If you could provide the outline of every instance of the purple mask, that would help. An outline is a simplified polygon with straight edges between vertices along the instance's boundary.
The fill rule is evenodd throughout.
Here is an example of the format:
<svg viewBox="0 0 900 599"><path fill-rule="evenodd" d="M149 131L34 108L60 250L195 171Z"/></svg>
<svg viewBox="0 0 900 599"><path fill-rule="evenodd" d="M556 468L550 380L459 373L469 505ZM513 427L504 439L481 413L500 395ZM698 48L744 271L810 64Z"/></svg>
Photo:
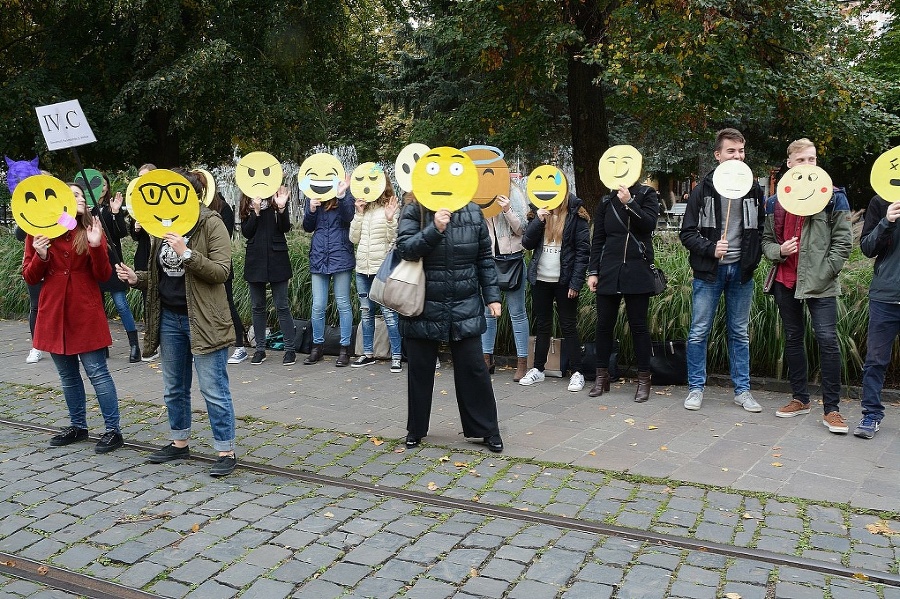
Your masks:
<svg viewBox="0 0 900 599"><path fill-rule="evenodd" d="M11 195L18 183L30 176L41 174L38 167L39 161L38 155L33 160L15 161L5 157L8 168L7 183Z"/></svg>

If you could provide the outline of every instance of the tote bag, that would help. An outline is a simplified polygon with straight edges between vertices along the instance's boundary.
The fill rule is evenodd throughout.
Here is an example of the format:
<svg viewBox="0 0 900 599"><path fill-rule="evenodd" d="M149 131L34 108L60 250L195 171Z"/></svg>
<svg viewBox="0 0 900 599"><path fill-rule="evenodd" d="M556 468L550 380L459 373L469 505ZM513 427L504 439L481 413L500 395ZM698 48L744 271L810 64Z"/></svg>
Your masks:
<svg viewBox="0 0 900 599"><path fill-rule="evenodd" d="M418 316L424 310L425 288L425 275L422 261L408 261L401 258L394 247L387 254L372 283L369 293L369 299L395 311L404 316L411 317Z"/></svg>

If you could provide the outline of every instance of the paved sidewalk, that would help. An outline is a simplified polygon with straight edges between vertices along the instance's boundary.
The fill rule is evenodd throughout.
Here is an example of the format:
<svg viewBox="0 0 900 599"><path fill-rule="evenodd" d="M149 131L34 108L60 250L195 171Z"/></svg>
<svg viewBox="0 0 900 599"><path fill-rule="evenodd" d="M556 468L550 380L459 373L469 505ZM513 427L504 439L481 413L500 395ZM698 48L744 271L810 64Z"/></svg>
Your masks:
<svg viewBox="0 0 900 599"><path fill-rule="evenodd" d="M764 412L751 415L733 404L731 389L708 387L702 411L692 412L681 407L687 390L682 387L655 387L649 403L633 403L634 382L615 383L610 394L596 399L566 390L566 380L549 378L543 383L527 388L511 382L512 370L499 370L493 379L507 456L691 482L824 501L846 503L859 508L896 511L900 494L900 436L895 405L889 405L883 428L872 441L828 433L821 421L821 406L810 415L787 419L776 418L773 412L787 401L786 393L753 389ZM406 404L406 373L390 374L387 362L361 368L335 368L333 356L315 365L281 365L281 352L269 352L270 358L262 365L230 365L231 385L238 416L389 439L405 437ZM31 366L24 362L30 344L26 322L0 320L0 351L1 381L59 389L59 379L49 358ZM114 340L109 364L121 397L161 406L161 376L157 364L128 364L126 338L119 322L109 322ZM437 373L431 429L425 442L454 450L478 447L461 437L453 384L454 370L446 365ZM845 400L841 408L852 429L859 417L859 401ZM158 429L161 439L165 436L164 416ZM202 409L199 393L195 393L195 409Z"/></svg>

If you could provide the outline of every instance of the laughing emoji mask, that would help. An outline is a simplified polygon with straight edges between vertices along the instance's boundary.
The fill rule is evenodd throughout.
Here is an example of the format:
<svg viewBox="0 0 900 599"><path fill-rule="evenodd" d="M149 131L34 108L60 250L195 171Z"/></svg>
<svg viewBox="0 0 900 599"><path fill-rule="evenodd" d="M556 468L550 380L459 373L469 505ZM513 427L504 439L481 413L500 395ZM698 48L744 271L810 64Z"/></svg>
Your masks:
<svg viewBox="0 0 900 599"><path fill-rule="evenodd" d="M566 198L568 193L567 184L567 179L557 167L550 165L540 165L533 170L527 178L526 191L529 201L538 208L552 210L559 206Z"/></svg>
<svg viewBox="0 0 900 599"><path fill-rule="evenodd" d="M412 174L412 190L420 204L433 211L444 209L455 211L463 207L471 201L477 190L479 183L478 171L471 158L459 149L448 147L440 147L429 151L417 162Z"/></svg>
<svg viewBox="0 0 900 599"><path fill-rule="evenodd" d="M788 170L780 180L777 189L778 201L786 211L798 216L809 216L817 213L824 209L833 195L833 189L832 180L826 171L817 166L806 164L795 166Z"/></svg>
<svg viewBox="0 0 900 599"><path fill-rule="evenodd" d="M476 166L479 176L478 188L472 201L481 206L484 218L490 218L499 214L502 209L494 199L499 195L509 195L510 184L509 167L505 161L503 152L494 146L477 145L461 148L472 160Z"/></svg>
<svg viewBox="0 0 900 599"><path fill-rule="evenodd" d="M53 176L41 174L27 177L16 186L11 199L11 208L16 222L22 230L33 236L42 235L53 239L75 228L77 207L74 194L67 184Z"/></svg>
<svg viewBox="0 0 900 599"><path fill-rule="evenodd" d="M170 232L183 236L192 230L197 222L200 211L200 201L193 187L187 179L172 171L165 169L157 169L148 172L137 179L131 195L131 207L133 216L147 233L160 239Z"/></svg>
<svg viewBox="0 0 900 599"><path fill-rule="evenodd" d="M339 183L344 180L346 175L343 165L336 157L328 153L317 153L307 158L301 165L298 174L299 188L307 197L325 202L336 197Z"/></svg>
<svg viewBox="0 0 900 599"><path fill-rule="evenodd" d="M274 195L282 185L283 171L281 164L275 157L266 152L257 151L249 153L240 160L235 168L235 181L243 194L249 198L268 198Z"/></svg>

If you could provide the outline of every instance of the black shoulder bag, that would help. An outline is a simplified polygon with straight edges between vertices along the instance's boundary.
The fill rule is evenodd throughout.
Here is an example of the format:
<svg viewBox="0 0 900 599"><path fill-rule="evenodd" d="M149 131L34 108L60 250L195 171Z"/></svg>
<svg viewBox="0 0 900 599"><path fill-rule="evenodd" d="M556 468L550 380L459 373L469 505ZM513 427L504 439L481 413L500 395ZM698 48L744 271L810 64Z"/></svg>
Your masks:
<svg viewBox="0 0 900 599"><path fill-rule="evenodd" d="M501 290L506 291L513 291L518 290L522 283L523 277L523 256L524 252L520 251L509 254L500 254L496 229L492 222L491 225L494 230L494 243L495 245L494 260L498 278L498 285Z"/></svg>

